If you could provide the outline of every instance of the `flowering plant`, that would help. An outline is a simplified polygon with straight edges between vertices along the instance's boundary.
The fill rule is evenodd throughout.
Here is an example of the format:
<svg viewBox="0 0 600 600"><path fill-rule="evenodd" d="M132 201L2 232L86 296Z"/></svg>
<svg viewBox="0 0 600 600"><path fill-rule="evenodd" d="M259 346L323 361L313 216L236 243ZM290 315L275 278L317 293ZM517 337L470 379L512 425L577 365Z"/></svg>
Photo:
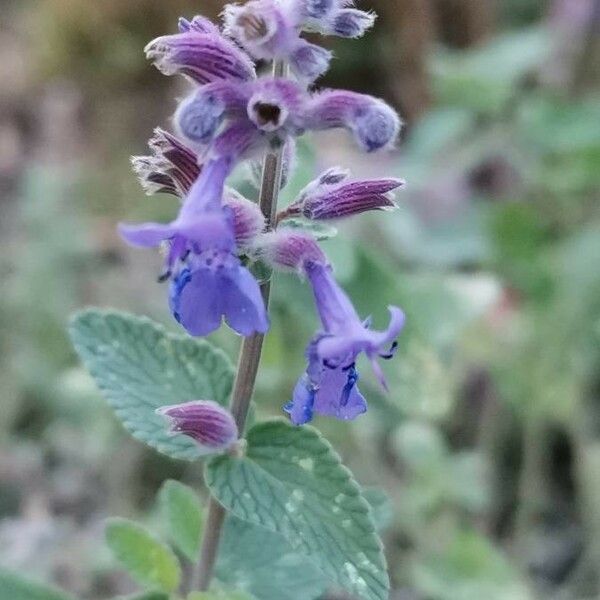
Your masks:
<svg viewBox="0 0 600 600"><path fill-rule="evenodd" d="M367 411L367 402L358 387L357 359L364 353L383 389L387 386L378 360L393 358L404 322L402 309L391 305L388 328L374 331L368 318L361 317L335 278L333 268L311 229L311 223L351 217L366 211L395 209L393 194L404 182L391 178L353 181L343 168L328 169L305 187L289 206L279 209L277 200L294 166L295 139L306 132L344 127L361 150L371 153L394 146L401 124L394 110L381 100L354 92L335 90L314 91L313 84L328 68L332 53L302 38L305 31L351 38L360 36L374 23L374 15L355 8L349 0L251 0L245 4L225 6L222 28L202 17L179 21L179 32L157 38L146 47L146 54L163 74L185 76L192 88L174 114L174 134L157 128L149 143L150 155L133 158L133 166L147 194L168 193L180 200L178 215L171 223L121 224L118 230L125 241L137 247L162 247L165 265L159 279L167 284L170 312L188 335L171 335L150 321L115 312L88 310L75 318L70 329L75 347L126 428L136 437L175 459L193 460L206 456L205 481L210 493L205 526L194 492L172 481L162 492L176 548L192 565L182 583L180 563L170 550L139 526L122 520L110 522L106 537L117 557L146 587L169 594L225 593L230 587L258 598L316 598L329 588L342 588L359 599L382 600L390 594L385 562L369 502L328 442L307 424L317 414L352 421ZM249 428L247 421L264 338L271 326L268 311L272 269L294 272L310 286L320 326L305 348L307 365L281 410L287 417L260 422ZM275 548L272 570L281 569L283 589L267 591L256 579L256 569L245 575L239 565L251 555L250 542L263 553ZM233 169L243 162L253 167L260 160L263 166L257 203L226 186ZM220 329L223 322L243 338L236 372L223 352L199 338ZM271 61L273 73L257 77L257 61ZM258 264L267 275L256 278Z"/></svg>

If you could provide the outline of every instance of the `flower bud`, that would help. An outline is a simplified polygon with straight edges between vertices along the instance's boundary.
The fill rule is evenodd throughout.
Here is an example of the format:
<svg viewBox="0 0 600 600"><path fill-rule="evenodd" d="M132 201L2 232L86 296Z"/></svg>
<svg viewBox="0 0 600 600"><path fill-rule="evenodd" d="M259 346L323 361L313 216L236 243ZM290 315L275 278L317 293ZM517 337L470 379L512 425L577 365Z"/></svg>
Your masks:
<svg viewBox="0 0 600 600"><path fill-rule="evenodd" d="M304 80L308 83L311 83L326 72L329 66L332 56L331 52L314 44L309 43L306 40L300 39L297 46L290 54L289 59L291 68L298 78Z"/></svg>
<svg viewBox="0 0 600 600"><path fill-rule="evenodd" d="M218 30L208 33L199 29L207 29L207 20L195 21L183 23L183 27L190 27L185 31L178 34L162 36L150 42L145 49L146 55L163 74L167 75L180 74L185 75L199 84L205 84L216 81L225 80L247 81L255 77L254 64L242 50L229 40L220 35Z"/></svg>
<svg viewBox="0 0 600 600"><path fill-rule="evenodd" d="M399 133L401 124L398 116L394 110L382 101L376 101L363 112L358 115L354 124L354 130L355 136L360 146L366 151L371 152L386 148L393 145Z"/></svg>
<svg viewBox="0 0 600 600"><path fill-rule="evenodd" d="M306 106L304 114L304 124L307 129L317 130L344 127L352 131L358 144L363 150L370 152L390 147L394 144L400 129L401 123L400 119L394 110L384 102L371 96L343 90L331 90L314 95Z"/></svg>
<svg viewBox="0 0 600 600"><path fill-rule="evenodd" d="M149 195L157 193L168 193L182 198L186 196L193 183L199 176L201 169L198 163L198 156L174 136L158 127L148 144L152 152L150 156L140 156L132 157L131 161L134 172L136 173L145 192Z"/></svg>
<svg viewBox="0 0 600 600"><path fill-rule="evenodd" d="M187 435L197 442L203 454L208 454L220 450L224 451L232 445L238 438L238 429L231 413L214 401L193 401L181 404L162 407L156 410L157 414L166 417L170 424L170 432L175 435L180 434Z"/></svg>
<svg viewBox="0 0 600 600"><path fill-rule="evenodd" d="M206 34L219 34L219 28L207 18L200 15L195 15L191 21L181 17L178 23L178 28L180 33L185 33L189 31Z"/></svg>
<svg viewBox="0 0 600 600"><path fill-rule="evenodd" d="M206 144L213 138L217 130L223 121L225 113L225 108L222 102L217 98L215 94L201 92L185 101L180 104L174 117L174 121L181 135L186 138L197 144Z"/></svg>
<svg viewBox="0 0 600 600"><path fill-rule="evenodd" d="M389 210L397 208L391 192L404 184L402 180L392 178L388 179L355 181L351 182L336 181L336 174L342 176L342 171L332 169L326 172L318 179L307 186L300 194L298 198L286 211L288 215L301 214L310 220L325 220L351 216L371 210Z"/></svg>
<svg viewBox="0 0 600 600"><path fill-rule="evenodd" d="M335 0L305 0L304 5L304 12L307 17L314 19L323 19L329 12L333 10L336 4Z"/></svg>
<svg viewBox="0 0 600 600"><path fill-rule="evenodd" d="M293 28L286 20L277 3L272 0L251 0L242 6L232 4L226 5L223 15L226 34L233 38L249 53L256 59L271 59L279 52L289 36L293 34Z"/></svg>
<svg viewBox="0 0 600 600"><path fill-rule="evenodd" d="M289 228L282 227L277 230L264 235L260 241L260 248L266 261L276 267L303 271L307 262L323 264L328 264L327 259L314 237L308 233Z"/></svg>
<svg viewBox="0 0 600 600"><path fill-rule="evenodd" d="M350 8L338 11L333 18L331 29L331 33L344 38L357 38L362 36L369 29L373 26L376 16L372 13Z"/></svg>

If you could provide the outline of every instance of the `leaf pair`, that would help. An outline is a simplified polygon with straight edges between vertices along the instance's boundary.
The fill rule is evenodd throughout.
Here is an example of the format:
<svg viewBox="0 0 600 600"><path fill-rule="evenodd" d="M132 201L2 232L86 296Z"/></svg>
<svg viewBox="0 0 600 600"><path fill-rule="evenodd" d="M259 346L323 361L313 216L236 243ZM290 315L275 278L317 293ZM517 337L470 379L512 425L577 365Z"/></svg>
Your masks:
<svg viewBox="0 0 600 600"><path fill-rule="evenodd" d="M376 533L371 510L358 485L328 442L312 427L297 428L280 419L256 424L247 434L247 451L244 457L215 456L206 463L205 479L213 495L230 513L225 533L224 547L229 554L222 554L217 570L225 582L237 587L241 586L240 565L245 557L238 556L235 570L226 566L236 554L231 538L243 537L251 552L252 540L256 540L254 550L279 549L270 566L259 563L247 568L248 575L261 571L273 579L280 575L299 587L296 597L286 593L291 599L308 600L321 594L328 583L341 587L363 600L386 600L389 594L389 584L381 543ZM226 356L206 342L169 334L149 320L112 312L88 311L77 317L71 327L71 334L77 350L123 424L134 436L173 458L193 460L200 456L192 440L182 436L168 436L164 422L154 411L161 406L198 399L210 399L225 405L231 389L233 370ZM171 591L178 586L180 571L170 550L160 552L155 541L119 520L109 526L108 537L127 546L121 558L129 561L128 568L135 573L138 564L131 557L151 548L155 566L150 572L138 573L139 579L162 590ZM190 498L184 499L181 490L171 486L162 491L169 504L179 494L178 502L186 503L185 518L172 514L171 531L179 549L189 558L197 554L197 539L192 536L193 509ZM274 600L281 596L281 584L265 585L266 581L251 576L244 587L261 599Z"/></svg>

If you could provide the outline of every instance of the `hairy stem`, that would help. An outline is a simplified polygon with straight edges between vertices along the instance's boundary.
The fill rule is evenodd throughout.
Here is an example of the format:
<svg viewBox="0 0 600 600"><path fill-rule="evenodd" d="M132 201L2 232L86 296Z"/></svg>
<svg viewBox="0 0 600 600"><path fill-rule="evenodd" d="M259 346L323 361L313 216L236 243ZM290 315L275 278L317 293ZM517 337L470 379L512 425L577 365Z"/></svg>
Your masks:
<svg viewBox="0 0 600 600"><path fill-rule="evenodd" d="M240 432L244 431L250 404L255 385L264 339L264 334L255 334L243 339L241 346L236 377L234 384L230 409ZM225 509L214 498L210 497L208 514L201 546L200 558L193 572L190 586L191 590L205 591L209 588L216 560L220 536L226 513ZM283 146L277 150L267 154L264 161L259 199L260 207L270 228L275 219L282 174ZM269 279L261 285L261 290L267 310L271 289L271 284ZM273 75L277 77L285 76L286 67L283 62L277 61L273 65Z"/></svg>

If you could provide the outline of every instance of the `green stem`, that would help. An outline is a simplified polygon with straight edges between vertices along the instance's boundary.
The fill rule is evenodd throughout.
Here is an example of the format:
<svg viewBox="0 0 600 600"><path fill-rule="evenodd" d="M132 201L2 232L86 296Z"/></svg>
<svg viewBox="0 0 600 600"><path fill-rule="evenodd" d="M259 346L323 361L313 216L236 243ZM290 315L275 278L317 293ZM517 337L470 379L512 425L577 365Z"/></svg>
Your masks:
<svg viewBox="0 0 600 600"><path fill-rule="evenodd" d="M259 366L264 339L264 334L255 334L243 339L241 346L230 408L240 433L244 431ZM208 513L201 546L200 557L192 573L190 590L205 591L209 588L215 565L221 532L226 514L225 509L211 496L208 508ZM277 204L282 174L283 146L276 151L268 153L264 161L259 199L259 205L266 219L269 229L274 221L277 211ZM261 290L265 304L268 310L271 288L270 279L261 285ZM273 76L278 77L285 76L286 64L277 60L273 65Z"/></svg>

